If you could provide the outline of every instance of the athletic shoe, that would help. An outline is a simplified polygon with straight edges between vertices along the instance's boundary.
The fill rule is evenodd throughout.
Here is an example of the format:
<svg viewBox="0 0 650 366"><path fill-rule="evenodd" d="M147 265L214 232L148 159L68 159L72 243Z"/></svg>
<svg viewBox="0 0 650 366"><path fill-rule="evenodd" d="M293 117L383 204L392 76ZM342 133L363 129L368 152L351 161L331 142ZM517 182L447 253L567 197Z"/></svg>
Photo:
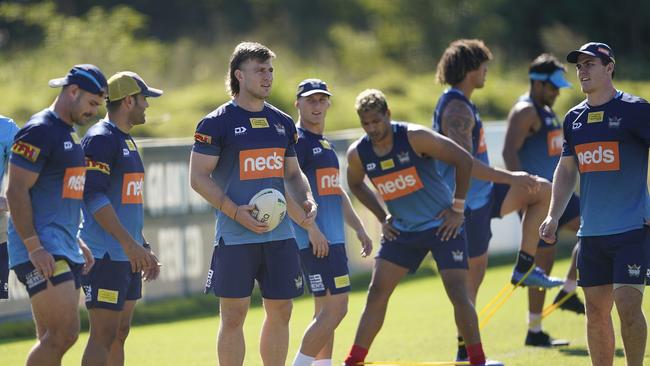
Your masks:
<svg viewBox="0 0 650 366"><path fill-rule="evenodd" d="M518 284L523 287L526 286L542 288L551 288L559 286L563 284L562 280L558 278L549 276L539 267L535 266L532 271L529 271L525 273L520 272L515 269L513 271L511 279L511 283L514 285Z"/></svg>
<svg viewBox="0 0 650 366"><path fill-rule="evenodd" d="M476 365L479 366L504 366L504 363L496 360L486 360L486 363L481 365Z"/></svg>
<svg viewBox="0 0 650 366"><path fill-rule="evenodd" d="M564 299L564 301L559 307L560 309L574 312L578 314L585 314L585 308L584 304L580 299L575 291L570 294L565 291L561 289L553 300L553 304L556 304ZM568 296L568 298L564 298Z"/></svg>
<svg viewBox="0 0 650 366"><path fill-rule="evenodd" d="M525 345L529 346L540 347L552 347L569 346L569 340L559 339L554 339L550 337L548 333L542 331L538 332L533 332L529 330L526 337L525 341Z"/></svg>
<svg viewBox="0 0 650 366"><path fill-rule="evenodd" d="M455 360L460 362L465 361L469 360L468 359L467 351L465 347L458 347L456 358Z"/></svg>

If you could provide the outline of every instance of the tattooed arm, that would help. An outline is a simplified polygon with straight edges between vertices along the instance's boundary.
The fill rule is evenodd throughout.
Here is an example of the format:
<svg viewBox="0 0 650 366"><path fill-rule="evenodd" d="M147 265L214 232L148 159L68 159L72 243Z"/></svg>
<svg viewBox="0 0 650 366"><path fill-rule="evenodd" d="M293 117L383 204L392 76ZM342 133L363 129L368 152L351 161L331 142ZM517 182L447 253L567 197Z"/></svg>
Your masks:
<svg viewBox="0 0 650 366"><path fill-rule="evenodd" d="M473 113L467 104L459 100L455 99L448 103L442 114L441 121L442 133L455 142L467 151L468 153L473 154L472 137L472 130L475 124Z"/></svg>

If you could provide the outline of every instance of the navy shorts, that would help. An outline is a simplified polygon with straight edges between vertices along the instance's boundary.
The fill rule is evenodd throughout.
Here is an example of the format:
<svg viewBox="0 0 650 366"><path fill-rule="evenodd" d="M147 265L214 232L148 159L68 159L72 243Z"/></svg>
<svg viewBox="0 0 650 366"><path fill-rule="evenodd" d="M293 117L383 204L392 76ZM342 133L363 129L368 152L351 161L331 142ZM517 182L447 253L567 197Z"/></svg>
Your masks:
<svg viewBox="0 0 650 366"><path fill-rule="evenodd" d="M488 251L489 243L492 237L491 226L491 218L500 217L500 211L504 200L510 186L505 184L494 184L491 193L489 201L482 207L475 209L466 208L465 213L465 225L466 235L469 257L473 258L481 256Z"/></svg>
<svg viewBox="0 0 650 366"><path fill-rule="evenodd" d="M217 297L234 298L244 298L251 296L256 279L264 299L291 299L301 296L303 292L303 279L300 267L298 248L294 238L263 243L228 245L221 239L214 249L205 287L205 293L213 292Z"/></svg>
<svg viewBox="0 0 650 366"><path fill-rule="evenodd" d="M344 243L335 245L330 245L328 256L321 258L314 257L313 250L311 247L300 250L301 263L306 283L308 284L309 291L315 296L325 296L327 293L334 294L349 292L351 288L350 283L349 270L347 264L348 260Z"/></svg>
<svg viewBox="0 0 650 366"><path fill-rule="evenodd" d="M0 300L8 299L8 285L9 269L8 254L7 243L0 243Z"/></svg>
<svg viewBox="0 0 650 366"><path fill-rule="evenodd" d="M578 284L583 287L596 286L610 284L624 284L641 285L645 283L649 239L649 229L645 227L638 229L618 234L600 236L582 237L577 259L578 279Z"/></svg>
<svg viewBox="0 0 650 366"><path fill-rule="evenodd" d="M560 229L566 224L576 218L580 218L580 201L578 196L574 192L570 198L570 199L564 212L558 221L558 229ZM551 247L555 244L550 244L540 239L538 247Z"/></svg>
<svg viewBox="0 0 650 366"><path fill-rule="evenodd" d="M47 288L47 281L38 270L36 270L31 261L15 265L13 269L19 281L25 286L30 298L40 292ZM55 265L55 270L53 276L49 278L49 282L54 286L67 281L74 281L75 288L77 289L81 286L80 282L81 272L83 264L74 263L65 256L54 255Z"/></svg>
<svg viewBox="0 0 650 366"><path fill-rule="evenodd" d="M401 232L394 241L389 241L382 239L380 250L377 257L388 261L402 267L409 269L409 273L414 273L418 268L420 264L427 254L431 252L437 264L439 270L452 269L468 269L467 244L465 238L464 231L454 238L443 243L436 234L438 227L418 232Z"/></svg>
<svg viewBox="0 0 650 366"><path fill-rule="evenodd" d="M130 261L112 261L107 252L102 259L96 258L95 263L88 274L81 277L82 287L85 294L85 304L88 309L97 308L119 311L123 310L125 301L130 300L136 300L142 298L142 276L141 272L132 272Z"/></svg>

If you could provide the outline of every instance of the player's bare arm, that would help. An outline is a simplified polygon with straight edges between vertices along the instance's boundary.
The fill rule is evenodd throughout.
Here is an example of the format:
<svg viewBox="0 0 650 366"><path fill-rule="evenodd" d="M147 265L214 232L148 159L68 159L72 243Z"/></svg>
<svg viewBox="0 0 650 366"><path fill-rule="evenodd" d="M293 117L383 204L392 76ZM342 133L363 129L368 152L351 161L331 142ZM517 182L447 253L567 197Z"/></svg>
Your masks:
<svg viewBox="0 0 650 366"><path fill-rule="evenodd" d="M461 101L457 100L451 100L444 110L441 119L441 127L445 135L455 142L469 153L473 154L472 135L472 130L475 124L474 116L468 105Z"/></svg>
<svg viewBox="0 0 650 366"><path fill-rule="evenodd" d="M418 155L434 158L455 167L455 184L454 200L451 206L441 211L438 217L444 220L438 229L437 233L443 241L447 240L458 235L464 221L464 208L465 198L469 187L473 161L472 156L460 146L450 139L429 129L414 126L408 133L409 142Z"/></svg>
<svg viewBox="0 0 650 366"><path fill-rule="evenodd" d="M577 181L578 173L578 167L574 156L563 156L559 161L553 176L552 193L548 215L541 225L539 231L542 239L550 243L554 243L556 239L555 234L558 228L558 221L564 211L573 192Z"/></svg>
<svg viewBox="0 0 650 366"><path fill-rule="evenodd" d="M375 194L365 182L365 173L363 169L360 157L356 148L356 142L348 148L347 157L348 162L347 175L347 179L350 190L360 201L363 205L369 209L382 224L382 234L389 240L394 240L400 233L391 225L391 216L387 213Z"/></svg>
<svg viewBox="0 0 650 366"><path fill-rule="evenodd" d="M44 277L48 278L52 276L54 271L55 263L53 256L43 248L34 227L31 197L29 191L37 181L39 174L9 163L9 178L6 195L10 210L12 211L12 221L28 252L30 259L37 270L42 273Z"/></svg>
<svg viewBox="0 0 650 366"><path fill-rule="evenodd" d="M285 172L284 170L285 185L288 195L291 195L296 202L301 202L301 206L306 214L304 224L308 225L313 225L315 220L317 207L314 199L307 179L300 169L298 161L296 157L285 157Z"/></svg>
<svg viewBox="0 0 650 366"><path fill-rule="evenodd" d="M519 150L522 148L526 139L533 133L540 128L540 120L534 107L531 103L525 102L519 102L513 107L508 116L508 125L506 133L502 155L507 169L511 171L517 171L521 170L521 164L518 155Z"/></svg>
<svg viewBox="0 0 650 366"><path fill-rule="evenodd" d="M250 211L255 208L250 205L243 205L239 206L229 199L220 187L212 180L211 175L218 162L219 157L199 153L192 151L190 159L190 186L214 207L218 209L232 219L253 232L260 233L267 231L267 224L259 222L250 215Z"/></svg>
<svg viewBox="0 0 650 366"><path fill-rule="evenodd" d="M347 193L341 188L341 194L344 222L354 230L361 244L361 256L365 257L371 254L373 248L372 241L368 235L364 226L356 211L354 209Z"/></svg>

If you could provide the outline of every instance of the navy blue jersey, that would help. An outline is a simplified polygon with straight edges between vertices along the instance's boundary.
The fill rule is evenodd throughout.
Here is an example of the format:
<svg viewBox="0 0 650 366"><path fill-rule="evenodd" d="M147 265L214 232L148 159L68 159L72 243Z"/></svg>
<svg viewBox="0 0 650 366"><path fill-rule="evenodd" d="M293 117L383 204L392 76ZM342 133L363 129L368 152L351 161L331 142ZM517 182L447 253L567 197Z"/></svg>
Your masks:
<svg viewBox="0 0 650 366"><path fill-rule="evenodd" d="M94 217L94 213L107 205L112 206L120 222L126 230L137 243L143 244L142 230L144 223L143 191L144 179L144 167L136 145L131 136L121 131L111 121L103 120L91 127L81 142L85 156L87 169L84 195L83 220L79 230L79 237L83 239L91 250L95 258L103 258L107 252L113 261L129 261L118 241L101 227Z"/></svg>
<svg viewBox="0 0 650 366"><path fill-rule="evenodd" d="M386 204L393 219L393 224L398 230L410 232L426 230L440 225L442 220L436 218L440 211L450 206L452 202L452 194L450 188L443 180L436 167L437 161L430 158L420 157L413 149L408 140L408 123L391 122L393 137L393 146L391 152L381 157L376 155L373 149L371 139L366 135L361 137L356 148L365 172Z"/></svg>
<svg viewBox="0 0 650 366"><path fill-rule="evenodd" d="M2 182L4 177L6 167L11 153L11 149L13 144L13 140L15 135L19 129L12 119L5 117L0 115L0 186Z"/></svg>
<svg viewBox="0 0 650 366"><path fill-rule="evenodd" d="M295 147L297 157L301 169L308 179L315 200L318 206L318 214L316 218L316 223L330 245L343 244L345 240L340 181L338 157L331 143L321 135L312 133L306 129L298 128L298 141ZM296 223L292 221L297 242L300 249L309 248L309 240L307 232Z"/></svg>
<svg viewBox="0 0 650 366"><path fill-rule="evenodd" d="M596 236L617 234L641 228L647 215L646 210L649 198L647 184L648 160L648 149L650 145L650 104L638 97L619 91L613 99L601 106L591 106L585 101L570 110L564 118L564 134L565 138L562 155L574 157L579 168L580 178L580 197L581 224L578 236Z"/></svg>
<svg viewBox="0 0 650 366"><path fill-rule="evenodd" d="M553 175L562 151L563 140L562 125L550 107L541 106L536 104L527 94L518 99L533 105L541 122L540 129L525 139L524 143L518 153L521 164L523 170L529 173L534 174L552 181Z"/></svg>
<svg viewBox="0 0 650 366"><path fill-rule="evenodd" d="M297 139L297 133L291 117L266 102L263 110L258 112L249 112L231 101L224 104L206 116L197 126L193 151L207 155L218 156L219 160L211 177L236 205L248 204L251 198L262 189L273 188L284 194L284 173L286 157L295 157L294 145ZM215 245L222 237L226 245L237 244L260 243L289 239L294 237L293 230L287 217L274 229L261 234L257 234L247 229L227 216L223 212L216 210L216 230Z"/></svg>
<svg viewBox="0 0 650 366"><path fill-rule="evenodd" d="M433 117L433 129L443 135L441 120L444 110L450 101L455 100L459 100L466 104L470 108L474 115L475 124L472 130L472 153L473 157L489 165L487 147L485 142L483 125L476 107L470 100L469 101L459 89L451 88L444 91L436 106ZM471 178L466 200L466 206L473 210L484 206L489 200L492 188L492 182ZM453 192L455 189L455 168L443 162L437 162L438 168L444 180Z"/></svg>
<svg viewBox="0 0 650 366"><path fill-rule="evenodd" d="M51 254L64 256L76 263L84 262L76 237L80 219L85 177L85 168L84 157L79 138L73 127L62 120L51 109L45 109L32 117L16 134L9 163L39 174L39 178L30 190L34 227L43 247ZM10 220L8 246L11 267L29 261L28 252Z"/></svg>

